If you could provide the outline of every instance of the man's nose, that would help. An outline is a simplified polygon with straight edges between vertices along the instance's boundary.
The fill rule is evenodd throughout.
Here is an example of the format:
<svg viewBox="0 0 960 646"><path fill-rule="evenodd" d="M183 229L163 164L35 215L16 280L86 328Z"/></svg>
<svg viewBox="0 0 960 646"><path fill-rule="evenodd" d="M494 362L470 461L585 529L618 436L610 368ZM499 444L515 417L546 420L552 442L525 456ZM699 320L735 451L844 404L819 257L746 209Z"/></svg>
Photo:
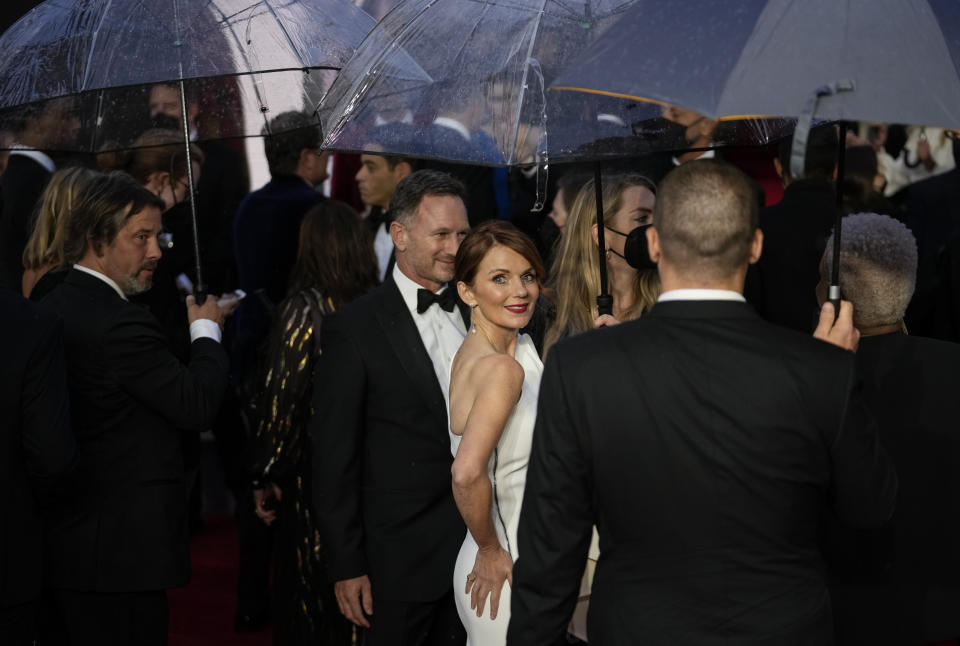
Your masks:
<svg viewBox="0 0 960 646"><path fill-rule="evenodd" d="M160 259L162 256L162 251L159 244L159 237L155 235L150 237L147 250L147 257L150 259Z"/></svg>

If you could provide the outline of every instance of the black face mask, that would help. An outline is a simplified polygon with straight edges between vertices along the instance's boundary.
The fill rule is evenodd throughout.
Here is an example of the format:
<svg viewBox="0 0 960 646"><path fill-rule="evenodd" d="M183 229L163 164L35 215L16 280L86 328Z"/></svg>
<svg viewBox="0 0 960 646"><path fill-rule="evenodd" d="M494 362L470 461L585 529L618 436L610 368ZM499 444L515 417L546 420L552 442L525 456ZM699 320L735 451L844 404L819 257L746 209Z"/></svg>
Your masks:
<svg viewBox="0 0 960 646"><path fill-rule="evenodd" d="M628 235L606 226L608 230L625 238L624 253L621 254L611 248L607 249L612 253L622 258L632 267L638 270L657 270L657 265L650 258L646 234L646 231L652 224L644 224L633 229Z"/></svg>

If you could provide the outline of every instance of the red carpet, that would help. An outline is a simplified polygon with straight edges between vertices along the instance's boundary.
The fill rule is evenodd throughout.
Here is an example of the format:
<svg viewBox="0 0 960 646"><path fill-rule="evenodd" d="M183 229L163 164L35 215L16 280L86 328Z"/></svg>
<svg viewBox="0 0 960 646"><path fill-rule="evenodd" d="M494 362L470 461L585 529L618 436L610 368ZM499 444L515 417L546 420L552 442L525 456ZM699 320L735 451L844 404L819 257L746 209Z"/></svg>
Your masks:
<svg viewBox="0 0 960 646"><path fill-rule="evenodd" d="M240 635L233 632L234 607L237 582L237 542L235 525L231 515L204 515L205 527L191 542L192 572L191 582L187 587L168 591L170 611L169 646L270 646L272 629L268 626L253 634Z"/></svg>

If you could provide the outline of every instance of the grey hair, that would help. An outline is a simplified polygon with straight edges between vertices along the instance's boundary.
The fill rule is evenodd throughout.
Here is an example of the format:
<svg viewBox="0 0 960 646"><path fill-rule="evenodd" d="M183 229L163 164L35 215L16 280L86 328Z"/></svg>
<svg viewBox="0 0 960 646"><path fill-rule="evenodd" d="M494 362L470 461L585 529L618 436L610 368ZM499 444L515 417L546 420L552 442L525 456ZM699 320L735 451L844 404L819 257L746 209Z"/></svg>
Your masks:
<svg viewBox="0 0 960 646"><path fill-rule="evenodd" d="M902 320L915 288L918 250L914 236L904 224L888 216L872 213L859 213L844 217L842 221L840 268L840 285L843 297L854 303L854 322L857 327L864 328L895 324ZM832 267L833 234L830 235L821 264L821 276L829 277Z"/></svg>

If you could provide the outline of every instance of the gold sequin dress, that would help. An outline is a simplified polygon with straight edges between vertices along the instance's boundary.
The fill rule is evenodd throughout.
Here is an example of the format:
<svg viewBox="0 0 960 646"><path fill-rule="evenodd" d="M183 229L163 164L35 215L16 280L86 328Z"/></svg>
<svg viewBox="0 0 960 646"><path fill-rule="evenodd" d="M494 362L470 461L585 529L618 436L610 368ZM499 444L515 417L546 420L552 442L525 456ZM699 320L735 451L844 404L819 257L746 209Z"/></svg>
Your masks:
<svg viewBox="0 0 960 646"><path fill-rule="evenodd" d="M276 483L283 492L277 513L274 562L274 644L330 644L335 645L355 643L355 635L339 611L323 572L321 544L311 502L309 419L312 413L311 402L313 367L320 352L319 335L323 317L334 309L330 301L313 288L299 292L282 303L279 316L270 334L267 358L261 371L254 413L253 472L258 480Z"/></svg>

